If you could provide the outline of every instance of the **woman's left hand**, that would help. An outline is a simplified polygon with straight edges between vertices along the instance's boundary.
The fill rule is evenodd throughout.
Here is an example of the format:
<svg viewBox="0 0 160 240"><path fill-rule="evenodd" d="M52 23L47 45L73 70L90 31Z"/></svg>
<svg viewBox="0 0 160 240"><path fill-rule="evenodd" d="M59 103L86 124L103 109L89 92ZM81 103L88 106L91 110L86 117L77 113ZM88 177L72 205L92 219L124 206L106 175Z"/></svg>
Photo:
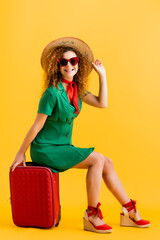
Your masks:
<svg viewBox="0 0 160 240"><path fill-rule="evenodd" d="M106 74L105 69L100 59L98 59L94 62L96 63L92 62L93 67L98 74L101 75L105 75Z"/></svg>

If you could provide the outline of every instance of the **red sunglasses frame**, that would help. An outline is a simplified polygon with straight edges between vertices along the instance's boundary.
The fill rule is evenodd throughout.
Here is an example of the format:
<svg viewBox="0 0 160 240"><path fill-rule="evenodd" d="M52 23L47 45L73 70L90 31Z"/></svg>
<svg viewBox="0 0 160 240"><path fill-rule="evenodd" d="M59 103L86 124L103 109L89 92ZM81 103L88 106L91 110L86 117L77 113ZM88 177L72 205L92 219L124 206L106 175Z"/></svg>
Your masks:
<svg viewBox="0 0 160 240"><path fill-rule="evenodd" d="M62 66L64 65L61 65L60 62L62 60L66 60L67 62L67 64L65 65L63 66L68 66L67 65L69 61L71 65L74 66L79 62L79 57L73 57L69 59L63 58L58 59L59 64ZM77 63L76 61L76 64L73 65L71 62L71 59L76 59Z"/></svg>

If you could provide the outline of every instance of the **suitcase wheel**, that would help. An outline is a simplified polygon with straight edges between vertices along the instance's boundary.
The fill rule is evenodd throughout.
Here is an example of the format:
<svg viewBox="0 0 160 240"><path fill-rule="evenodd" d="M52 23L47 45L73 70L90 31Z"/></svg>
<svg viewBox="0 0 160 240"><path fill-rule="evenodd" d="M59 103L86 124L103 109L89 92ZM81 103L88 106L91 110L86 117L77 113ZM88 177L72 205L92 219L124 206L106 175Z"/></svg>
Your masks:
<svg viewBox="0 0 160 240"><path fill-rule="evenodd" d="M59 218L57 224L55 226L57 227L59 224L60 219L61 221L61 205L60 205Z"/></svg>

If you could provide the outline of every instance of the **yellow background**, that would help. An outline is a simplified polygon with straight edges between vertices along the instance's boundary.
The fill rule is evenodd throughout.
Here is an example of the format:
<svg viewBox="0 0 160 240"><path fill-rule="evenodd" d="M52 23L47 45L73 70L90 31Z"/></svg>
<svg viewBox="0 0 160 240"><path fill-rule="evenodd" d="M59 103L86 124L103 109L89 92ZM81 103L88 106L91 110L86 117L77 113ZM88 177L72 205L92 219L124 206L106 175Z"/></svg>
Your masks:
<svg viewBox="0 0 160 240"><path fill-rule="evenodd" d="M0 61L1 71L1 92L0 96L1 110L1 158L0 165L1 169L0 190L1 232L5 237L18 239L25 238L43 238L51 239L55 238L80 239L84 238L89 239L99 238L126 239L152 239L157 239L160 208L159 178L160 156L160 146L159 142L160 130L160 44L160 0L135 0L131 1L125 0L84 0L78 1L72 0L68 1L64 0L57 1L49 0L3 0L0 5L1 39L1 57ZM94 59L100 58L106 70L108 89L108 107L104 109L94 108L84 103L81 113L74 123L73 135L72 140L74 145L80 147L90 147L95 146L95 151L99 152L113 160L115 169L129 197L136 200L141 217L151 221L151 227L147 229L123 228L119 226L119 215L121 208L119 203L106 187L102 180L100 196L101 208L105 221L113 227L114 232L107 236L83 231L82 219L87 202L85 179L87 170L77 169L72 169L60 174L60 196L62 208L62 219L58 228L46 230L27 228L19 228L12 223L9 183L9 168L24 138L35 119L42 85L42 70L40 64L40 56L45 46L53 39L68 36L80 38L90 46L94 54ZM93 70L90 76L88 88L93 94L98 95L99 89L99 81L97 73ZM29 147L26 153L26 160L30 162Z"/></svg>

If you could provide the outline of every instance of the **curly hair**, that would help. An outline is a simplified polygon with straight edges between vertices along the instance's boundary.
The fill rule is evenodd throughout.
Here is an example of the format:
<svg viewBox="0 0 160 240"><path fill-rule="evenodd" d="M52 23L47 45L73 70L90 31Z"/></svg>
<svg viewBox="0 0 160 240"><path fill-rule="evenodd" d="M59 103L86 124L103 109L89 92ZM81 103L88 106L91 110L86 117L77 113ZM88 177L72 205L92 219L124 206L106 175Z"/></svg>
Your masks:
<svg viewBox="0 0 160 240"><path fill-rule="evenodd" d="M83 99L87 91L87 87L88 77L87 71L88 67L89 67L88 62L85 57L83 57L81 53L77 50L71 47L61 46L60 46L53 49L50 52L47 57L47 66L46 71L43 72L43 84L42 93L49 87L52 85L55 87L57 87L59 91L58 83L59 84L60 83L62 75L60 71L60 67L58 62L57 59L62 58L64 53L68 51L72 51L76 53L76 54L79 58L78 67L78 71L74 76L74 80L77 85L77 90L78 96L82 99Z"/></svg>

